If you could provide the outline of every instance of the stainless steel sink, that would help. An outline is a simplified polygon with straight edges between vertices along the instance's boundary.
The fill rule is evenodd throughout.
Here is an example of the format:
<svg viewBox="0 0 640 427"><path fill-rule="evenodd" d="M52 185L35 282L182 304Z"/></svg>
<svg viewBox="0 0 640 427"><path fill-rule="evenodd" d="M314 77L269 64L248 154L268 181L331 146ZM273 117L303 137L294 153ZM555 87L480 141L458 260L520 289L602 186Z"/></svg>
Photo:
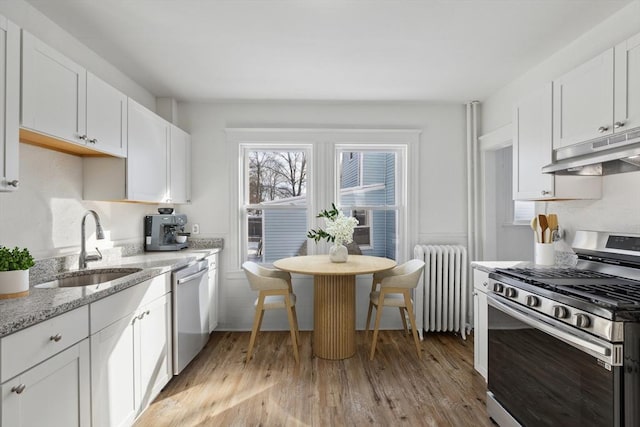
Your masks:
<svg viewBox="0 0 640 427"><path fill-rule="evenodd" d="M105 268L101 269L82 270L59 274L53 280L40 284L34 286L37 288L53 288L76 287L90 286L99 285L142 271L142 268Z"/></svg>

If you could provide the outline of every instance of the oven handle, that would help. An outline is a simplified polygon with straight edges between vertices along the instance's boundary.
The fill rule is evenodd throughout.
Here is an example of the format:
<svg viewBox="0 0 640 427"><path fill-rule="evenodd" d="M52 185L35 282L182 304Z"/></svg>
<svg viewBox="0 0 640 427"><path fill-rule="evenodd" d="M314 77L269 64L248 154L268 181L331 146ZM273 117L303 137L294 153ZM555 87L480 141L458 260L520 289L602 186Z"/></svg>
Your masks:
<svg viewBox="0 0 640 427"><path fill-rule="evenodd" d="M617 346L607 343L599 344L582 338L548 323L535 312L523 312L515 306L509 301L500 301L492 294L488 294L487 297L488 304L526 324L544 332L564 342L613 366L622 366L622 362L621 351L611 351Z"/></svg>

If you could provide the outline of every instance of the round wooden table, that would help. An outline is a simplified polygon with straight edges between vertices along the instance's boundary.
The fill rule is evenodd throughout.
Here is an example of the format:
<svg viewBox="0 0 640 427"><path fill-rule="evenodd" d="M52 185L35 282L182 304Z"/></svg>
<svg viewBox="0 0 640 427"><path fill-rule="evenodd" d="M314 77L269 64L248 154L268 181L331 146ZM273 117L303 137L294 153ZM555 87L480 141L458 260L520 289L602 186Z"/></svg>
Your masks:
<svg viewBox="0 0 640 427"><path fill-rule="evenodd" d="M328 255L311 255L286 258L278 260L273 263L276 268L293 273L314 275L314 354L320 358L338 360L349 358L355 354L355 276L359 274L368 274L386 270L396 266L396 261L385 258L357 255L349 255L347 263L334 263L330 261Z"/></svg>

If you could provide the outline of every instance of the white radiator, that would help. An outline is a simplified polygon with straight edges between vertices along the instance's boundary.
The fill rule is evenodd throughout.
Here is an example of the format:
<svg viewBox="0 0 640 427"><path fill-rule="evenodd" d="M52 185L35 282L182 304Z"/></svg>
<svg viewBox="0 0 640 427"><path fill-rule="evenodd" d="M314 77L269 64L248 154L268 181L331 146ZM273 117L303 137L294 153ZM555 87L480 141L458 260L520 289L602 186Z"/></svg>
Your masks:
<svg viewBox="0 0 640 427"><path fill-rule="evenodd" d="M467 263L467 252L465 246L453 245L416 245L414 249L414 257L425 261L425 269L422 278L416 289L414 297L415 305L416 325L421 338L423 330L429 332L459 332L465 340L468 326L467 303L469 297Z"/></svg>

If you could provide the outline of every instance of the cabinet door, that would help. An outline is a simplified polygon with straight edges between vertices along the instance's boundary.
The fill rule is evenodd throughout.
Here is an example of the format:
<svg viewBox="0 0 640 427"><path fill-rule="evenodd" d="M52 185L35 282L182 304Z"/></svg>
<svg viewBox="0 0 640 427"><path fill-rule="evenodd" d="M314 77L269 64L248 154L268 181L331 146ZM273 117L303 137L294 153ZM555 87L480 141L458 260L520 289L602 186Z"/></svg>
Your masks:
<svg viewBox="0 0 640 427"><path fill-rule="evenodd" d="M218 260L218 255L216 254L209 257L209 274L208 278L209 300L209 330L210 334L217 326L218 322L218 270L217 266Z"/></svg>
<svg viewBox="0 0 640 427"><path fill-rule="evenodd" d="M21 125L25 128L60 139L84 145L86 138L86 70L36 38L27 32L23 30L22 47L22 106Z"/></svg>
<svg viewBox="0 0 640 427"><path fill-rule="evenodd" d="M169 157L170 171L169 175L170 189L170 203L190 203L190 148L191 146L190 135L173 125L172 124L170 134L170 153Z"/></svg>
<svg viewBox="0 0 640 427"><path fill-rule="evenodd" d="M136 338L136 350L137 354L136 363L139 373L136 377L139 382L136 388L139 392L137 398L138 402L137 406L139 413L145 409L172 377L171 318L170 293L139 309Z"/></svg>
<svg viewBox="0 0 640 427"><path fill-rule="evenodd" d="M168 198L167 189L167 161L168 123L154 113L129 98L128 103L128 152L126 170L127 168L127 198L131 200L154 202L166 202Z"/></svg>
<svg viewBox="0 0 640 427"><path fill-rule="evenodd" d="M607 135L613 133L614 80L613 69L614 65L613 48L557 79L553 83L553 106L554 148L559 148Z"/></svg>
<svg viewBox="0 0 640 427"><path fill-rule="evenodd" d="M134 316L127 316L91 336L91 372L92 378L91 391L93 427L106 426L126 426L131 425L136 415L136 405L134 380L135 376L134 367L134 323L138 319Z"/></svg>
<svg viewBox="0 0 640 427"><path fill-rule="evenodd" d="M121 157L126 157L127 152L127 97L120 92L92 74L87 71L87 95L86 120L87 142L95 149Z"/></svg>
<svg viewBox="0 0 640 427"><path fill-rule="evenodd" d="M87 338L77 344L43 362L13 379L2 384L2 426L21 427L45 426L56 427L90 426L90 401L89 344Z"/></svg>
<svg viewBox="0 0 640 427"><path fill-rule="evenodd" d="M488 375L488 317L487 300L486 293L482 290L486 289L485 283L488 283L488 273L475 269L473 270L474 289L474 347L474 367L487 381Z"/></svg>
<svg viewBox="0 0 640 427"><path fill-rule="evenodd" d="M19 158L18 153L19 148L18 135L19 122L20 52L20 30L16 25L0 16L0 153L0 191L15 191L18 187Z"/></svg>
<svg viewBox="0 0 640 427"><path fill-rule="evenodd" d="M552 84L549 83L519 102L514 109L513 174L513 200L523 200L550 197L554 196L554 176L550 174L543 174L540 168L552 162L552 140L553 136L552 125Z"/></svg>
<svg viewBox="0 0 640 427"><path fill-rule="evenodd" d="M640 126L640 33L615 47L615 101L614 124L614 131L630 129Z"/></svg>

